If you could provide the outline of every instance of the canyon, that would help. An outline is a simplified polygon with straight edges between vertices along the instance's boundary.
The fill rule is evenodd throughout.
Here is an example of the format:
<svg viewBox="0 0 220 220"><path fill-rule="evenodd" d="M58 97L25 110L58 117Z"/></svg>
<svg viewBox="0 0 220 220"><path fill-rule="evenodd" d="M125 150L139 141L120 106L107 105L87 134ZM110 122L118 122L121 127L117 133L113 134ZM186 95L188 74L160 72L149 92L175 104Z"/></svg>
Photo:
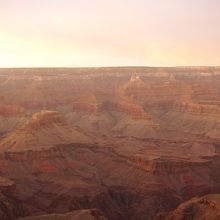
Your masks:
<svg viewBox="0 0 220 220"><path fill-rule="evenodd" d="M109 67L102 68L0 68L0 75L0 219L5 220L21 219L26 220L50 219L115 220L178 220L193 219L216 220L220 219L220 83L220 67L177 67L173 68L145 67Z"/></svg>

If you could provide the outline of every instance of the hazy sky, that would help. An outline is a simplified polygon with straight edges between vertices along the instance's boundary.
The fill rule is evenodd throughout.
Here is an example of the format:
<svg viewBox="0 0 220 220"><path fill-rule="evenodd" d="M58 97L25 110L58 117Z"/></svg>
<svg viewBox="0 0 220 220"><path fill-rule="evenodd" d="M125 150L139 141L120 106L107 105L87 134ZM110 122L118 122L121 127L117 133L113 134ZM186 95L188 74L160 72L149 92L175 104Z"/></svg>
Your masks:
<svg viewBox="0 0 220 220"><path fill-rule="evenodd" d="M203 65L220 65L220 0L0 0L0 67L45 66L130 66L136 65L149 66Z"/></svg>

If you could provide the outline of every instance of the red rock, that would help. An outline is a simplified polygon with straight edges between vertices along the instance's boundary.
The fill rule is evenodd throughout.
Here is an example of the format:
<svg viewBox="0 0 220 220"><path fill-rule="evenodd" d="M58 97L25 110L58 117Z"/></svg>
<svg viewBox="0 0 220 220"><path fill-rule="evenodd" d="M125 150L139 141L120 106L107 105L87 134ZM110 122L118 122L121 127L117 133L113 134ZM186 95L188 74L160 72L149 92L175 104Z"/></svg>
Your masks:
<svg viewBox="0 0 220 220"><path fill-rule="evenodd" d="M220 193L220 159L220 146L217 138L220 126L219 114L220 86L219 67L202 68L180 68L120 68L70 69L66 68L56 69L0 69L1 76L0 95L5 99L0 99L2 104L0 108L0 170L3 180L0 189L0 219L13 219L24 216L54 213L52 217L65 217L65 213L79 209L79 217L84 209L90 209L86 218L94 217L91 209L95 208L101 210L110 220L151 220L159 213L163 212L162 219L170 219L186 218L186 213L190 213L190 218L195 216L200 219L207 215L216 217L219 209L216 198L202 196L208 193ZM14 117L21 119L14 124ZM193 196L198 196L194 201Z"/></svg>
<svg viewBox="0 0 220 220"><path fill-rule="evenodd" d="M18 106L2 105L4 106L0 106L0 116L7 117L12 117L22 115L24 113L24 109Z"/></svg>
<svg viewBox="0 0 220 220"><path fill-rule="evenodd" d="M40 172L45 173L53 173L58 172L58 170L54 164L45 164L41 165L41 167L39 169Z"/></svg>

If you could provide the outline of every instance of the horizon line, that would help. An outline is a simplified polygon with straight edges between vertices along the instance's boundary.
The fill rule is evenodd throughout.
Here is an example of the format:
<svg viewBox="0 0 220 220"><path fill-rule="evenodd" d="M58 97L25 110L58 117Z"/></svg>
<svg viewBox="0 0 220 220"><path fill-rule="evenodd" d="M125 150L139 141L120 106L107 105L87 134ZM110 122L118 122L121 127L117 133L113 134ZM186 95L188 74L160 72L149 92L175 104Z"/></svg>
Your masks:
<svg viewBox="0 0 220 220"><path fill-rule="evenodd" d="M95 68L93 69L98 68L96 69L101 68L220 68L220 65L186 65L168 66L141 66L143 65L137 66L129 66L124 65L120 66L78 66L41 66L40 67L34 66L28 66L24 67L20 66L6 67L0 67L0 69L61 69L59 68L66 69L72 69Z"/></svg>

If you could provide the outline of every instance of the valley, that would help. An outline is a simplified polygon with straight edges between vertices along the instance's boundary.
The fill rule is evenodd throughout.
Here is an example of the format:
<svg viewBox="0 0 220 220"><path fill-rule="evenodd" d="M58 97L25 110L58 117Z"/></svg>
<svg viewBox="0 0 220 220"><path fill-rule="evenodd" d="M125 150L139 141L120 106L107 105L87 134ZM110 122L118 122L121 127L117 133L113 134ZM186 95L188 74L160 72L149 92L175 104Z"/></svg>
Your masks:
<svg viewBox="0 0 220 220"><path fill-rule="evenodd" d="M220 219L219 203L220 187L220 67L178 67L174 68L132 67L110 67L108 68L50 68L0 69L0 219L5 220L21 219L26 220L50 219L115 220L136 220L207 219L211 215L213 220Z"/></svg>

